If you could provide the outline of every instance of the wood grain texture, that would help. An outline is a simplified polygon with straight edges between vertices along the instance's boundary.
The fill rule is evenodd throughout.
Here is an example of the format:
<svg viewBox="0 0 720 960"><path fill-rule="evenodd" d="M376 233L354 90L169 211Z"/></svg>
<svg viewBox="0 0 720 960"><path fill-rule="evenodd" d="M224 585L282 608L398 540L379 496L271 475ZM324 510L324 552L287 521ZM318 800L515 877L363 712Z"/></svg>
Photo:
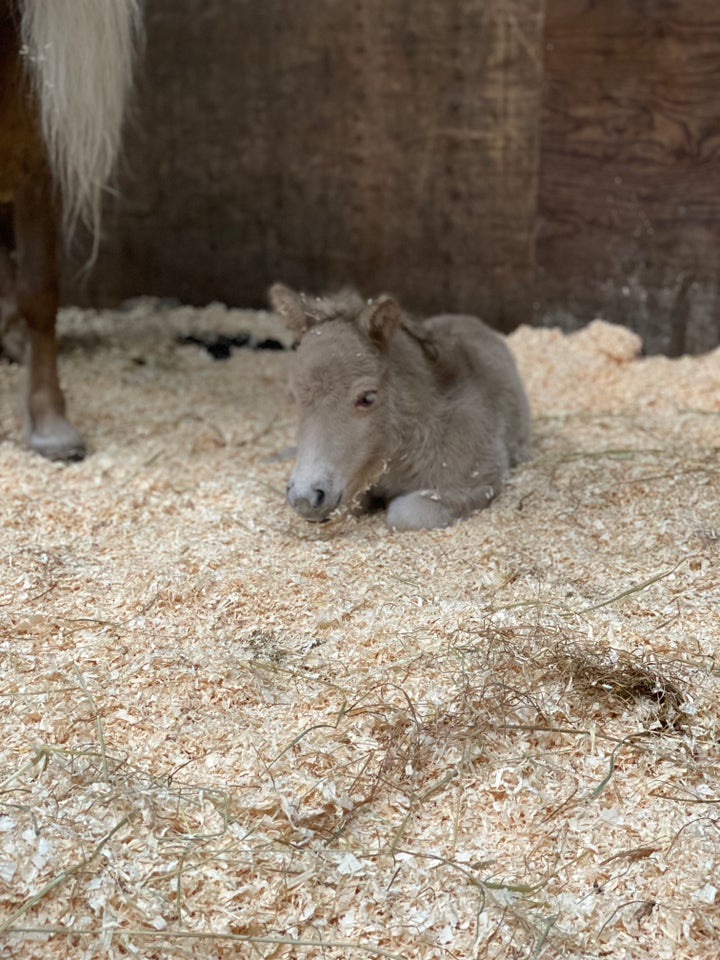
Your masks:
<svg viewBox="0 0 720 960"><path fill-rule="evenodd" d="M277 278L313 290L351 281L367 292L390 289L416 310L475 310L502 327L529 320L531 310L539 141L541 0L313 0L312 4L279 0L150 0L147 13L148 58L138 100L137 121L129 136L122 204L108 219L109 240L84 297L102 304L142 292L166 295L199 304L215 298L242 305L263 303L266 287Z"/></svg>
<svg viewBox="0 0 720 960"><path fill-rule="evenodd" d="M562 320L565 326L577 326L598 315L629 326L641 333L648 351L674 354L713 348L720 340L720 7L715 0L602 0L547 0L540 187L536 319L544 323Z"/></svg>

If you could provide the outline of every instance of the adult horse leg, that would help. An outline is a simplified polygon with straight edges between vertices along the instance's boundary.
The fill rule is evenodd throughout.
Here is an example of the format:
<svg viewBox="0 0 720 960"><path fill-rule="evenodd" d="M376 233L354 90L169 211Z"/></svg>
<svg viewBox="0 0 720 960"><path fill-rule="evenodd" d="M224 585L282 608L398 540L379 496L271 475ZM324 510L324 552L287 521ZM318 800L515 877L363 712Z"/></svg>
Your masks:
<svg viewBox="0 0 720 960"><path fill-rule="evenodd" d="M23 334L23 325L18 313L15 292L15 272L8 248L0 244L0 346L2 354L9 359L16 362L20 362L24 359L26 338Z"/></svg>
<svg viewBox="0 0 720 960"><path fill-rule="evenodd" d="M16 279L16 295L18 310L27 325L28 341L27 362L26 433L29 444L37 453L54 460L81 460L85 453L83 440L65 416L65 402L58 378L57 361L56 318L59 301L59 287L56 242L56 215L50 175L44 170L26 181L16 192L14 198L14 228L17 256Z"/></svg>
<svg viewBox="0 0 720 960"><path fill-rule="evenodd" d="M0 204L0 346L2 355L12 361L19 363L23 362L26 354L27 338L26 326L18 311L16 292L16 271L11 252L15 249L12 222L12 209L10 204Z"/></svg>

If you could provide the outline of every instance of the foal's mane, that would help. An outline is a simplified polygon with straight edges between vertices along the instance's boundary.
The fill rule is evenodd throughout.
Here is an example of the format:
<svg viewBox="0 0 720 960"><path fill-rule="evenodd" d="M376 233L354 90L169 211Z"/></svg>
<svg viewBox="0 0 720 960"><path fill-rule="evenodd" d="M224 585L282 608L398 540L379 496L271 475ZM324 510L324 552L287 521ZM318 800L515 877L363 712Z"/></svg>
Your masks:
<svg viewBox="0 0 720 960"><path fill-rule="evenodd" d="M316 325L338 319L353 321L357 318L367 303L354 288L344 288L336 293L317 297L305 294L300 295L304 314Z"/></svg>
<svg viewBox="0 0 720 960"><path fill-rule="evenodd" d="M427 359L432 362L438 361L439 353L436 341L433 335L422 328L419 322L413 318L403 314L400 324L400 327L404 332L418 343Z"/></svg>
<svg viewBox="0 0 720 960"><path fill-rule="evenodd" d="M369 301L364 300L354 288L344 288L335 294L318 297L301 294L304 313L315 325L339 319L355 322ZM428 360L435 361L439 358L435 338L422 327L421 322L402 311L399 328L420 346Z"/></svg>

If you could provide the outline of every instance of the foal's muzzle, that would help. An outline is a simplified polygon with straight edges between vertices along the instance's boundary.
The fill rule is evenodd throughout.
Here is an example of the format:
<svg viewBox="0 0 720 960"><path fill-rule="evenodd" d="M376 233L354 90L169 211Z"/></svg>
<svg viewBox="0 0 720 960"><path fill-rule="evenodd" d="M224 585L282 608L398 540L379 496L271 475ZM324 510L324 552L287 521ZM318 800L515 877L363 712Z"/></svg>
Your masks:
<svg viewBox="0 0 720 960"><path fill-rule="evenodd" d="M301 516L310 521L321 521L326 519L338 505L341 499L342 492L335 491L330 483L318 482L308 485L299 483L291 478L287 488L287 500L291 507Z"/></svg>

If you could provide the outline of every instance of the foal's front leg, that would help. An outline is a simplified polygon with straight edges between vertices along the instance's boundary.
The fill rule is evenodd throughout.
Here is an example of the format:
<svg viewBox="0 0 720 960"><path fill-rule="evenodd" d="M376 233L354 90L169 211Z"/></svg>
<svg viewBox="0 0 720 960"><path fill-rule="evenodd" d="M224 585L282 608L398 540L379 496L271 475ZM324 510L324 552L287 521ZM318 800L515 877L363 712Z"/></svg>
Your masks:
<svg viewBox="0 0 720 960"><path fill-rule="evenodd" d="M389 528L402 531L442 528L449 525L459 518L460 514L442 501L440 495L433 491L428 490L413 492L396 497L389 503L386 516L386 523Z"/></svg>
<svg viewBox="0 0 720 960"><path fill-rule="evenodd" d="M55 209L52 198L52 187L48 172L43 172L30 180L16 192L14 199L15 236L17 249L16 297L19 312L27 324L29 347L27 354L27 392L25 406L26 434L30 447L50 460L81 460L85 453L84 441L65 416L65 400L59 383L57 365L56 317L59 300L59 286L56 253Z"/></svg>

